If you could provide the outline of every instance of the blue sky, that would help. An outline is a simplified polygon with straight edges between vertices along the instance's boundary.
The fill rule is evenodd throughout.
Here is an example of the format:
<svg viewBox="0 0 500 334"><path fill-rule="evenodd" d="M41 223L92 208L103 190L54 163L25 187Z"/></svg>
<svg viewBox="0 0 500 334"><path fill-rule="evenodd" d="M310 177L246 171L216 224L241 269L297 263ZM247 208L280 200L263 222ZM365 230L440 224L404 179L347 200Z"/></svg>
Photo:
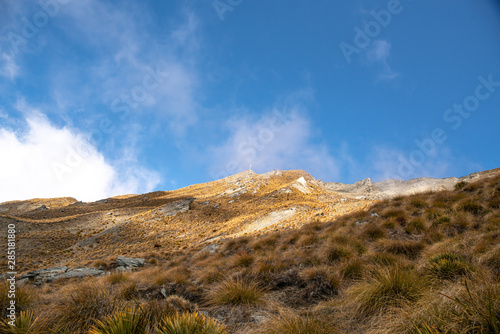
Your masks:
<svg viewBox="0 0 500 334"><path fill-rule="evenodd" d="M0 11L0 201L44 197L71 196L88 201L126 193L141 193L157 190L169 190L226 176L250 168L260 173L275 169L303 169L323 181L352 182L368 177L372 179L461 176L476 171L500 167L500 5L494 0L308 1L191 0L167 1L47 0L37 1L1 0Z"/></svg>

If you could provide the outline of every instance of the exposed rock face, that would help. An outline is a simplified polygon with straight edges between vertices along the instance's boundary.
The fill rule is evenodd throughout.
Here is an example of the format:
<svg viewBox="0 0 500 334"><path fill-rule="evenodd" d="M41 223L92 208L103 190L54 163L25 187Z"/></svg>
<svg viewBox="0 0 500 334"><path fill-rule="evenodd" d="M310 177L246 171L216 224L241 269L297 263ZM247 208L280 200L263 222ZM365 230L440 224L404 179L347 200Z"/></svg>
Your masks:
<svg viewBox="0 0 500 334"><path fill-rule="evenodd" d="M331 182L324 184L325 188L332 191L344 193L354 193L352 194L361 193L370 193L372 190L373 184L370 178L365 179L357 182L353 184L347 184Z"/></svg>
<svg viewBox="0 0 500 334"><path fill-rule="evenodd" d="M311 193L311 191L308 187L307 181L303 178L305 177L301 177L295 181L295 182L290 186L296 189L305 194L307 194Z"/></svg>
<svg viewBox="0 0 500 334"><path fill-rule="evenodd" d="M118 265L119 266L127 268L132 268L141 267L145 265L145 260L140 258L127 258L123 256L119 256L116 261L116 262Z"/></svg>
<svg viewBox="0 0 500 334"><path fill-rule="evenodd" d="M35 285L39 285L47 282L48 283L58 279L75 278L82 278L90 276L96 276L103 275L105 271L94 268L87 268L83 267L69 268L66 266L60 266L48 268L32 271L26 274L21 276L19 282L25 282L32 281Z"/></svg>
<svg viewBox="0 0 500 334"><path fill-rule="evenodd" d="M294 206L293 208L281 210L269 213L260 219L250 224L245 230L245 232L249 232L261 230L271 226L275 225L293 217L296 214L297 210Z"/></svg>
<svg viewBox="0 0 500 334"><path fill-rule="evenodd" d="M105 271L94 268L76 267L77 268L70 269L64 273L61 274L53 277L46 280L46 282L51 282L57 279L78 278L83 278L91 276L99 276L105 274Z"/></svg>
<svg viewBox="0 0 500 334"><path fill-rule="evenodd" d="M166 216L174 216L179 213L188 211L190 208L191 203L196 199L194 198L189 198L187 199L181 200L170 203L163 206L158 209L160 213L164 214Z"/></svg>

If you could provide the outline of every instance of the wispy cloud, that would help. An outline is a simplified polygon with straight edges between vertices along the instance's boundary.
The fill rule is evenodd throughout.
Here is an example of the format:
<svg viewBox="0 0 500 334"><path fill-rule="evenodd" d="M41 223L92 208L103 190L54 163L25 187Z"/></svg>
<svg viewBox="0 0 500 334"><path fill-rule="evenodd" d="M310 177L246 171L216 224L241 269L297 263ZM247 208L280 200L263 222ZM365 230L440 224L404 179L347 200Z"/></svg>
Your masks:
<svg viewBox="0 0 500 334"><path fill-rule="evenodd" d="M17 76L20 68L19 67L16 63L15 61L15 57L11 54L5 53L0 53L0 76L2 76L6 77L11 80L15 79Z"/></svg>
<svg viewBox="0 0 500 334"><path fill-rule="evenodd" d="M392 45L388 41L384 40L374 40L370 46L367 50L365 56L365 65L369 67L374 68L377 72L377 76L379 80L386 81L390 81L400 76L400 74L392 69L388 62Z"/></svg>
<svg viewBox="0 0 500 334"><path fill-rule="evenodd" d="M316 142L314 126L308 118L305 111L298 105L286 106L288 107L275 108L256 117L248 116L228 121L225 125L230 134L228 139L221 145L212 150L212 178L218 178L239 172L250 168L257 172L265 172L275 169L303 169L309 172L314 176L325 179L337 179L339 175L339 162L334 158L326 145L320 142Z"/></svg>
<svg viewBox="0 0 500 334"><path fill-rule="evenodd" d="M133 152L127 152L119 159L115 161L109 161L94 147L88 142L83 134L66 127L58 128L51 124L47 118L37 110L32 110L26 117L26 129L14 131L6 128L0 128L0 153L3 162L0 166L0 201L17 200L39 197L48 197L71 196L84 201L91 201L115 195L130 193L141 193L151 191L160 181L158 174L143 167L138 163Z"/></svg>

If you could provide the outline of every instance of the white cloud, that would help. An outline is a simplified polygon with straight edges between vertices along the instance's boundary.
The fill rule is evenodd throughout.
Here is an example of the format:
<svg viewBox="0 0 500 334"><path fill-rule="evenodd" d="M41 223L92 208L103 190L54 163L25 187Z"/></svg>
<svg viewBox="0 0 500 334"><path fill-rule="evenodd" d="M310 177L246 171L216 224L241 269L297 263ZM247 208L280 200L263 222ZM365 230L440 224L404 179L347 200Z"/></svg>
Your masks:
<svg viewBox="0 0 500 334"><path fill-rule="evenodd" d="M40 197L45 198L65 196L70 196L85 201L92 201L116 195L130 193L141 193L151 191L160 181L158 174L137 164L131 151L119 161L109 162L93 146L88 143L83 135L72 131L67 128L58 128L54 126L41 114L33 113L27 117L27 127L24 133L16 132L6 128L0 128L0 153L3 162L0 166L0 201L19 200Z"/></svg>
<svg viewBox="0 0 500 334"><path fill-rule="evenodd" d="M196 69L199 53L199 20L194 14L186 12L160 36L150 34L148 22L153 14L146 5L139 2L130 2L118 5L95 0L84 0L70 3L65 9L64 20L58 22L60 29L89 50L99 50L105 57L95 56L92 66L85 68L76 66L72 63L60 63L51 73L54 99L58 101L58 109L67 109L68 105L83 104L89 100L96 100L110 106L115 100L126 101L123 96L128 95L134 97L133 89L143 87L145 78L151 72L147 69L158 69L162 73L168 73L155 88L147 90L147 98L141 101L133 100L132 113L137 114L141 111L152 112L159 121L170 126L175 134L183 134L186 127L196 122L197 114L196 92L199 74ZM93 84L84 83L73 78L85 78Z"/></svg>
<svg viewBox="0 0 500 334"><path fill-rule="evenodd" d="M226 126L230 131L230 137L224 144L213 150L212 178L219 178L245 170L250 168L259 173L265 172L275 169L303 169L317 177L327 179L337 179L339 173L338 162L331 155L327 146L323 144L314 142L313 127L310 121L300 113L296 107L291 109L275 109L257 119L248 117L227 122Z"/></svg>
<svg viewBox="0 0 500 334"><path fill-rule="evenodd" d="M377 76L379 80L392 80L398 77L400 73L393 71L391 67L388 62L388 58L389 58L392 45L388 41L384 40L375 40L368 49L365 57L366 59L365 64L370 67L376 67L378 72Z"/></svg>

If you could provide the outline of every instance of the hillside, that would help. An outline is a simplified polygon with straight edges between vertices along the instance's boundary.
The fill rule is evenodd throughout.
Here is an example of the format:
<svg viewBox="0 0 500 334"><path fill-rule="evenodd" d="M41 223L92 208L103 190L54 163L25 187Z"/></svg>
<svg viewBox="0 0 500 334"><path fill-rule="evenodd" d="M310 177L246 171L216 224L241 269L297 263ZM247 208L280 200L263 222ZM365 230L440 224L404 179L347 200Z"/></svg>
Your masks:
<svg viewBox="0 0 500 334"><path fill-rule="evenodd" d="M465 328L476 328L474 333L498 333L500 316L499 287L500 261L500 172L498 168L460 178L373 182L368 179L349 185L321 182L303 171L275 171L260 175L248 171L220 180L172 191L110 198L91 203L83 203L71 198L0 203L1 229L5 236L8 223L16 224L18 279L23 283L19 295L33 296L17 303L20 308L31 309L49 321L37 327L69 326L69 333L86 332L97 318L115 322L119 310L141 307L128 315L148 317L148 323L161 323L162 316L174 318L176 310L203 319L207 327L214 318L219 332L244 333L296 333L301 325L303 333L430 333L459 332ZM82 281L83 276L97 276Z"/></svg>

